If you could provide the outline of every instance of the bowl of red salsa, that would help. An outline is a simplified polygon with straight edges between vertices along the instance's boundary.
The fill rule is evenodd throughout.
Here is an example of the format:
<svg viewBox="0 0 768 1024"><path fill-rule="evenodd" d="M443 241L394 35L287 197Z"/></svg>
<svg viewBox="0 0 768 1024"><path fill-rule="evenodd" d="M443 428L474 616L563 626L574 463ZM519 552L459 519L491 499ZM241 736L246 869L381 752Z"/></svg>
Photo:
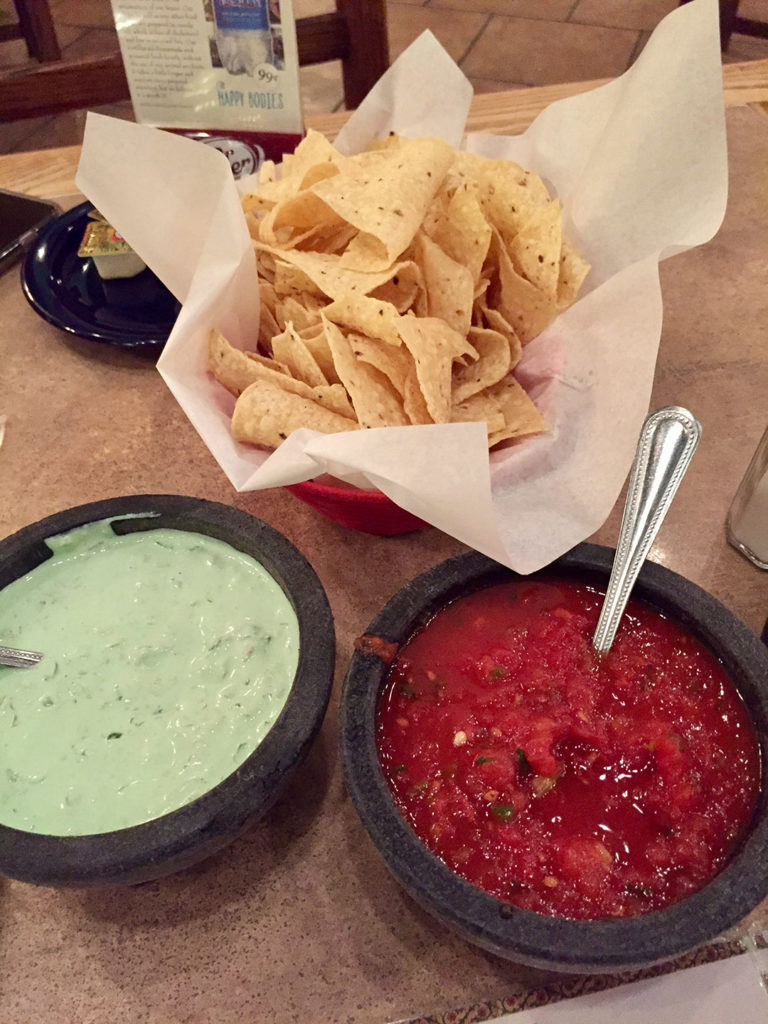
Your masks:
<svg viewBox="0 0 768 1024"><path fill-rule="evenodd" d="M393 597L358 641L343 687L340 714L341 748L347 786L363 824L391 871L416 901L468 940L496 954L539 968L596 974L649 965L687 952L735 926L768 895L766 768L768 761L768 650L724 605L689 581L650 561L644 566L610 653L599 656L590 645L614 554L609 548L584 544L533 576L521 577L477 553L458 556L419 576Z"/></svg>

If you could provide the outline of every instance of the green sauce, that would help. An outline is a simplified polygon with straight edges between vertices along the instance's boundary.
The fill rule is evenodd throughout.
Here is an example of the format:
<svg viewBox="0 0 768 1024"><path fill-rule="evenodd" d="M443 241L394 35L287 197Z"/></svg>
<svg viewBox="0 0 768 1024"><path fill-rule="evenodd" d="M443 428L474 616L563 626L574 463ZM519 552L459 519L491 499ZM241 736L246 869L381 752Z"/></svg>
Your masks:
<svg viewBox="0 0 768 1024"><path fill-rule="evenodd" d="M287 699L298 664L299 634L296 616L282 589L258 562L222 542L200 534L163 528L116 536L106 520L49 539L54 556L27 575L0 590L0 635L3 643L44 652L43 662L31 669L0 668L0 823L20 829L59 836L107 832L147 821L191 802L230 775L255 749L276 720Z"/></svg>

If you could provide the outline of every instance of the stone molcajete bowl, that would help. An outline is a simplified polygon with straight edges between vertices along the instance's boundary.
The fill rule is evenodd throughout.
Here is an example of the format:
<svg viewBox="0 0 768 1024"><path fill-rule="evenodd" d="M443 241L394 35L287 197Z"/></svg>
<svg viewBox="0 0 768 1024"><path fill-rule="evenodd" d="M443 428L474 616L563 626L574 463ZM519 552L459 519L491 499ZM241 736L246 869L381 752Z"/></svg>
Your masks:
<svg viewBox="0 0 768 1024"><path fill-rule="evenodd" d="M503 957L541 969L585 973L607 973L649 965L672 958L712 940L744 919L768 894L768 650L732 613L705 591L661 566L646 562L633 594L683 625L716 654L740 692L756 728L761 751L761 790L748 832L723 869L701 891L665 908L638 916L604 920L570 920L522 910L489 895L459 877L423 845L397 809L378 761L375 731L376 706L389 666L364 644L354 654L343 686L340 714L341 748L347 787L364 826L392 873L418 903L470 942ZM447 603L467 593L515 577L513 573L481 555L472 553L452 559L421 575L396 594L372 622L366 634L400 645ZM613 550L584 543L536 575L575 579L605 589L613 556Z"/></svg>
<svg viewBox="0 0 768 1024"><path fill-rule="evenodd" d="M115 517L130 516L117 524L120 532L164 527L209 535L255 558L271 574L287 596L298 618L300 643L299 663L287 701L272 728L245 761L228 777L188 805L142 824L96 835L54 836L32 833L0 825L0 873L27 882L58 886L90 886L104 884L137 884L180 870L209 856L238 837L269 809L305 756L323 720L330 695L334 669L335 640L332 616L324 590L309 563L281 533L248 514L224 505L189 497L169 495L145 495L109 499L65 510L29 526L0 542L0 589L30 571L51 555L45 539L85 524Z"/></svg>

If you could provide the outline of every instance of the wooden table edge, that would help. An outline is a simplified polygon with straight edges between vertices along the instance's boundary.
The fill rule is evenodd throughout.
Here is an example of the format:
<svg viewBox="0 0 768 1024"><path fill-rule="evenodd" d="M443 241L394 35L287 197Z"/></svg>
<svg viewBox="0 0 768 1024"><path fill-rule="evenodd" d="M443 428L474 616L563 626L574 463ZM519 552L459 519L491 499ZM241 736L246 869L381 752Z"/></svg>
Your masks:
<svg viewBox="0 0 768 1024"><path fill-rule="evenodd" d="M611 80L603 79L515 89L501 92L482 93L474 96L467 122L467 132L481 131L502 134L518 134L524 131L541 111L554 101L591 90ZM75 178L81 146L64 147L0 155L0 188L46 197L67 196L77 192ZM726 107L749 106L768 117L768 59L723 65L724 97ZM350 115L346 110L335 113L307 116L306 125L333 139Z"/></svg>

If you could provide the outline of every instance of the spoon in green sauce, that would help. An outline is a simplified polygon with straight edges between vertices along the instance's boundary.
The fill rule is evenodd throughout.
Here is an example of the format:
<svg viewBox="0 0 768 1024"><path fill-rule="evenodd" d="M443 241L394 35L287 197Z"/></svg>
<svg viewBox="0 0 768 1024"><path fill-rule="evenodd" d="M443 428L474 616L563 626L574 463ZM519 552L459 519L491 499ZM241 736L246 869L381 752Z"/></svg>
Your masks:
<svg viewBox="0 0 768 1024"><path fill-rule="evenodd" d="M43 654L39 652L18 649L0 645L0 665L19 668L26 668L31 667L39 663L43 659Z"/></svg>

